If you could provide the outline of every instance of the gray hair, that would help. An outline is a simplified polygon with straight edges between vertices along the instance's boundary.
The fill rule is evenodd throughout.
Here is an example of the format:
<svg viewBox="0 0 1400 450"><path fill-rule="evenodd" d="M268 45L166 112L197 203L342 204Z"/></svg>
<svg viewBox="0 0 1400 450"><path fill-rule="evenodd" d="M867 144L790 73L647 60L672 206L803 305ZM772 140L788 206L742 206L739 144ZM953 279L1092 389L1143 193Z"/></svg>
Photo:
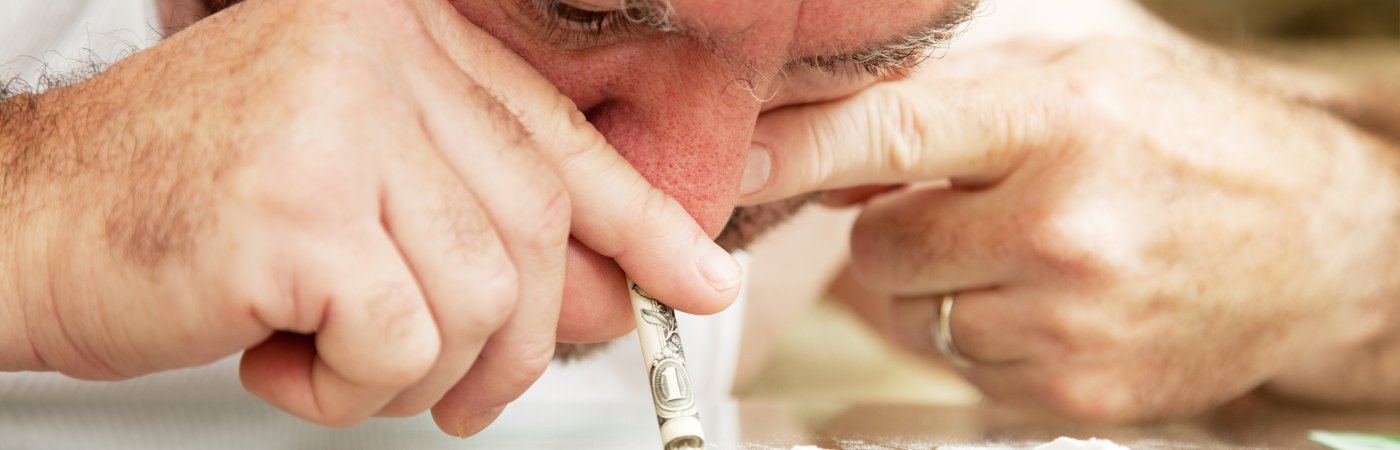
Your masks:
<svg viewBox="0 0 1400 450"><path fill-rule="evenodd" d="M678 30L673 21L674 9L668 0L622 0L622 16L629 22L661 32L673 32Z"/></svg>

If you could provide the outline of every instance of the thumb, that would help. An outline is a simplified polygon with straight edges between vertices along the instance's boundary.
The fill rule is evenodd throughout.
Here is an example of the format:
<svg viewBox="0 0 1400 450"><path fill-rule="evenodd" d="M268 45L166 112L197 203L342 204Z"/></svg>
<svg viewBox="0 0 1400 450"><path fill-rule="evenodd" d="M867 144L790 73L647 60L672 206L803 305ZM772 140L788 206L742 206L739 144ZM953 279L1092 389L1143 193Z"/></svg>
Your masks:
<svg viewBox="0 0 1400 450"><path fill-rule="evenodd" d="M917 77L896 82L879 84L849 98L833 102L779 109L761 116L755 130L741 205L760 204L811 192L865 185L886 185L952 178L959 185L993 183L1008 174L1032 150L1058 142L1070 129L1063 124L1074 124L1073 102L1046 82L1022 76L994 81L941 80Z"/></svg>

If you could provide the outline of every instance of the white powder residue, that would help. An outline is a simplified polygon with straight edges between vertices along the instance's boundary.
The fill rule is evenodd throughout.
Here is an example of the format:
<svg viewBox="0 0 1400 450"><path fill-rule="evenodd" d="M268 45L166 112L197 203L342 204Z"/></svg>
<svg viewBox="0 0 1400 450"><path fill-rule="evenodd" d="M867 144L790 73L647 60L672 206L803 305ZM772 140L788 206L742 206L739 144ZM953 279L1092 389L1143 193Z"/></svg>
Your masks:
<svg viewBox="0 0 1400 450"><path fill-rule="evenodd" d="M1092 438L1086 441L1065 437L1061 437L1051 442L1036 447L1032 450L1130 450L1129 448L1117 444L1109 440L1103 439Z"/></svg>

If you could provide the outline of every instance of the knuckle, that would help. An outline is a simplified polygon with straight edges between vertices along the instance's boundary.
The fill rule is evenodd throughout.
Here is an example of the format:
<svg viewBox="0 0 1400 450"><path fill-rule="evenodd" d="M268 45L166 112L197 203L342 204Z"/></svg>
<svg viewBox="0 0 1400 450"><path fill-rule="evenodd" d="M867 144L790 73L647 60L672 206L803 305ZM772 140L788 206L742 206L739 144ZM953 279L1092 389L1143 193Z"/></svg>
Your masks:
<svg viewBox="0 0 1400 450"><path fill-rule="evenodd" d="M875 109L867 113L867 120L875 121L870 128L877 131L869 136L876 141L872 148L882 150L887 159L884 164L896 175L917 172L925 163L924 159L926 144L925 139L930 132L930 118L920 102L914 96L902 95L896 90L883 90L872 104Z"/></svg>
<svg viewBox="0 0 1400 450"><path fill-rule="evenodd" d="M401 388L413 385L426 376L438 360L440 346L435 345L431 346L418 345L414 346L406 346L394 357L394 364L381 364L379 369L383 375L375 374L376 379L371 381L373 385Z"/></svg>
<svg viewBox="0 0 1400 450"><path fill-rule="evenodd" d="M559 119L537 121L531 124L535 127L530 130L542 145L546 146L545 150L554 155L559 168L571 166L586 156L608 153L611 148L604 137L570 99L554 92L546 101L543 110Z"/></svg>
<svg viewBox="0 0 1400 450"><path fill-rule="evenodd" d="M669 214L679 209L678 204L661 190L649 186L645 186L636 193L634 198L627 204L635 205L633 209L632 220L627 221L623 230L618 230L618 239L609 240L619 247L609 247L604 243L594 250L605 256L616 258L622 258L627 250L624 246L626 241L659 240L671 235L675 230L664 227L653 226L658 223L665 224L675 223L669 220Z"/></svg>
<svg viewBox="0 0 1400 450"><path fill-rule="evenodd" d="M1061 213L1057 211L1049 210L1023 218L1020 225L1026 228L1021 234L1025 237L1025 245L1030 257L1039 262L1053 272L1076 281L1091 281L1100 279L1107 272L1109 263L1101 252L1104 245L1094 227L1085 227L1082 219L1087 220L1095 218Z"/></svg>
<svg viewBox="0 0 1400 450"><path fill-rule="evenodd" d="M934 213L947 197L931 196L922 199L927 209L920 211L895 208L862 214L852 228L850 244L853 264L863 276L870 275L869 281L897 286L914 284L949 267L959 267L971 261L989 257L1006 257L1008 246L999 242L985 224L985 218L968 215Z"/></svg>
<svg viewBox="0 0 1400 450"><path fill-rule="evenodd" d="M493 275L481 279L472 298L468 299L472 304L466 317L460 318L471 336L487 335L503 326L514 313L519 293L519 277L517 268L507 262L502 262L492 266L498 269Z"/></svg>
<svg viewBox="0 0 1400 450"><path fill-rule="evenodd" d="M512 354L508 357L512 359L503 368L503 373L492 375L499 376L509 386L522 389L533 384L546 369L552 360L555 348L555 342L540 341L522 344L511 349Z"/></svg>
<svg viewBox="0 0 1400 450"><path fill-rule="evenodd" d="M1115 353L1124 348L1130 341L1132 335L1125 325L1117 325L1122 321L1116 321L1101 312L1099 308L1066 306L1057 308L1051 308L1039 316L1044 319L1038 324L1044 340L1057 348L1062 358L1072 358L1088 355L1101 355Z"/></svg>
<svg viewBox="0 0 1400 450"><path fill-rule="evenodd" d="M803 121L796 125L805 138L804 142L812 143L811 158L805 159L806 163L781 169L790 172L789 176L795 177L801 186L819 186L833 175L837 168L839 152L846 149L841 149L838 139L840 138L840 125L832 122L836 119L828 118L824 121Z"/></svg>
<svg viewBox="0 0 1400 450"><path fill-rule="evenodd" d="M1121 77L1101 72L1080 72L1068 73L1049 88L1055 97L1066 99L1067 101L1044 105L1048 108L1053 108L1053 112L1079 123L1088 125L1112 123L1116 117L1122 117L1130 107L1128 103L1133 97L1121 82Z"/></svg>
<svg viewBox="0 0 1400 450"><path fill-rule="evenodd" d="M383 290L369 301L367 313L382 325L380 340L395 349L392 364L383 363L349 367L346 375L349 379L371 385L397 387L413 384L426 375L436 362L440 353L439 338L434 330L425 330L421 325L425 322L418 317L425 313L424 304L416 286L394 285Z"/></svg>
<svg viewBox="0 0 1400 450"><path fill-rule="evenodd" d="M588 131L581 136L565 139L564 143L554 146L548 150L553 153L557 166L562 171L602 172L611 161L600 156L607 155L611 152L611 147L603 136L595 131Z"/></svg>
<svg viewBox="0 0 1400 450"><path fill-rule="evenodd" d="M1111 422L1127 420L1138 414L1133 408L1134 390L1123 380L1110 374L1093 374L1086 371L1071 371L1054 375L1047 379L1040 393L1042 405L1053 412L1074 420L1097 422Z"/></svg>
<svg viewBox="0 0 1400 450"><path fill-rule="evenodd" d="M479 107L478 111L485 115L482 119L492 125L494 132L504 148L535 147L534 135L527 129L518 116L489 89L479 84L471 83L466 86L468 97L473 98Z"/></svg>
<svg viewBox="0 0 1400 450"><path fill-rule="evenodd" d="M489 218L480 210L470 204L470 200L465 196L445 194L444 209L436 212L434 231L443 233L449 237L449 242L445 242L445 251L450 260L467 265L498 248L499 242Z"/></svg>
<svg viewBox="0 0 1400 450"><path fill-rule="evenodd" d="M529 216L535 223L532 232L526 235L529 248L534 252L552 254L558 253L568 242L572 218L572 208L570 196L558 183L551 183L544 194L540 195L541 201L531 203Z"/></svg>
<svg viewBox="0 0 1400 450"><path fill-rule="evenodd" d="M936 263L941 256L950 252L955 236L949 233L930 232L929 226L911 223L908 217L887 217L865 213L858 219L852 229L851 248L853 265L862 276L877 284L902 285L914 280Z"/></svg>
<svg viewBox="0 0 1400 450"><path fill-rule="evenodd" d="M481 386L473 387L474 395L469 396L483 409L508 403L514 400L539 378L552 361L556 344L551 340L521 342L508 348L500 347L488 348L467 378L492 380L489 392L481 392Z"/></svg>

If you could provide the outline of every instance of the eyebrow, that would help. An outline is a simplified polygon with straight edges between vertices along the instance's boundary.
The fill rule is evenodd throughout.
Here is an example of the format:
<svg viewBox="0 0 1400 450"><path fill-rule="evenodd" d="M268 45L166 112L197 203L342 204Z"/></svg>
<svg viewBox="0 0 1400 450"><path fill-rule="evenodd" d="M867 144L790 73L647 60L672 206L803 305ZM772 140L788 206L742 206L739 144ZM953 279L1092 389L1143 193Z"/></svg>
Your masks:
<svg viewBox="0 0 1400 450"><path fill-rule="evenodd" d="M850 64L874 75L880 75L890 70L910 68L920 63L932 55L935 50L946 47L962 30L964 25L976 14L980 5L980 0L958 0L953 6L911 32L890 40L848 52L829 55L806 56L794 62L827 71L833 71L842 64Z"/></svg>
<svg viewBox="0 0 1400 450"><path fill-rule="evenodd" d="M962 28L978 11L981 0L955 0L955 4L912 31L896 38L844 53L800 57L791 63L813 67L825 71L835 71L839 66L849 64L875 75L879 75L891 70L912 67L929 57L936 49L945 48L961 32ZM621 0L623 17L630 22L660 33L682 35L695 34L695 30L691 30L678 25L674 17L675 12L669 0Z"/></svg>

